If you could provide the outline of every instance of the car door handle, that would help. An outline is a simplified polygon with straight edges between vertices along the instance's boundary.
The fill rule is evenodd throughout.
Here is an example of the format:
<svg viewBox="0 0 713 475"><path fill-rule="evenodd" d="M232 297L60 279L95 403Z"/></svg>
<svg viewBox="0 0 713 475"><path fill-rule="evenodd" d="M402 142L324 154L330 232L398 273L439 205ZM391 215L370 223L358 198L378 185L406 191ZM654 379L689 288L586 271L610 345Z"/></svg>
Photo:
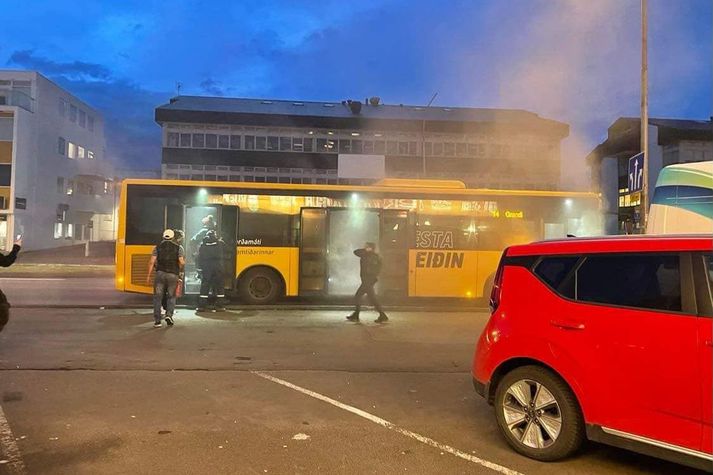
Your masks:
<svg viewBox="0 0 713 475"><path fill-rule="evenodd" d="M554 327L565 330L580 330L580 331L585 329L584 323L572 321L564 320L551 320L550 323Z"/></svg>

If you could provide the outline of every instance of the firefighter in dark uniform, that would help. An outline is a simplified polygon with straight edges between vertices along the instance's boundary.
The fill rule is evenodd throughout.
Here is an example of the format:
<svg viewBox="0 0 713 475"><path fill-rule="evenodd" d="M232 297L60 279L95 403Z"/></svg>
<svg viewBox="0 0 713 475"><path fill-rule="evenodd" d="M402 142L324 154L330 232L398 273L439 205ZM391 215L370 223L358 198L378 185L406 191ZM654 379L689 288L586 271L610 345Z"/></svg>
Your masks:
<svg viewBox="0 0 713 475"><path fill-rule="evenodd" d="M197 264L201 274L201 286L197 311L206 311L211 297L214 299L214 311L221 311L225 310L224 303L225 294L224 285L224 261L226 254L226 246L223 240L219 238L214 230L208 230L199 249L197 260Z"/></svg>
<svg viewBox="0 0 713 475"><path fill-rule="evenodd" d="M375 244L371 242L367 242L364 248L355 250L354 254L360 258L360 270L361 284L355 295L355 311L346 318L350 321L358 322L361 308L361 300L364 295L368 296L372 305L380 313L375 323L383 323L388 321L388 317L383 310L377 298L374 287L378 280L382 265L381 257L375 252Z"/></svg>
<svg viewBox="0 0 713 475"><path fill-rule="evenodd" d="M190 244L190 248L193 256L197 256L199 248L202 244L204 239L209 231L216 231L217 226L213 215L206 215L201 221L202 227L195 235L191 237Z"/></svg>

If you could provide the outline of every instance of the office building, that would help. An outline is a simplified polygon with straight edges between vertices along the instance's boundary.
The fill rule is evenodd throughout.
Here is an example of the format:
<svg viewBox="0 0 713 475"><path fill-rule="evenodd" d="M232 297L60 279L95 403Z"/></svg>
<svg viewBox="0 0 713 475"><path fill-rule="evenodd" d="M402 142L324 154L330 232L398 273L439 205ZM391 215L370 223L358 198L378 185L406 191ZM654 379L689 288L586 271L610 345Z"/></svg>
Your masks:
<svg viewBox="0 0 713 475"><path fill-rule="evenodd" d="M23 234L24 249L44 249L89 241L114 240L114 190L111 169L105 158L104 122L101 114L82 101L37 72L28 71L0 70L0 248L8 249L18 234Z"/></svg>
<svg viewBox="0 0 713 475"><path fill-rule="evenodd" d="M155 118L162 128L162 177L174 179L323 184L365 184L384 178L422 178L462 180L470 187L510 189L558 189L560 184L560 143L569 133L569 125L542 118L531 112L515 110L387 105L375 97L363 101L322 102L179 96L156 108Z"/></svg>
<svg viewBox="0 0 713 475"><path fill-rule="evenodd" d="M609 234L641 231L640 221L641 193L633 193L629 190L628 177L628 165L629 159L640 152L640 118L618 118L608 129L607 139L596 147L587 157L587 163L590 168L594 191L600 192L603 198L605 231ZM680 163L708 161L713 160L713 120L687 120L650 118L648 128L649 142L648 146L649 162L648 177L649 188L652 193L659 173L663 166ZM651 192L647 198L650 204Z"/></svg>

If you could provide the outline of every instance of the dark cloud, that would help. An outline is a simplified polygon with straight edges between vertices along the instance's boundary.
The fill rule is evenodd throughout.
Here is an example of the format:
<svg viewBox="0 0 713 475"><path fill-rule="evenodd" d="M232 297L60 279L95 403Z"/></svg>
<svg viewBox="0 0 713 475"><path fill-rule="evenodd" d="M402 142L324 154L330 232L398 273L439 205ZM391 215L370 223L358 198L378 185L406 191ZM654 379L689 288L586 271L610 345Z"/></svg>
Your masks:
<svg viewBox="0 0 713 475"><path fill-rule="evenodd" d="M221 82L213 80L212 78L207 78L200 83L200 87L203 92L208 95L215 96L224 96L225 93L221 85Z"/></svg>
<svg viewBox="0 0 713 475"><path fill-rule="evenodd" d="M117 77L105 66L77 61L66 63L56 62L27 50L14 52L7 63L24 68L37 70L102 113L105 120L105 133L107 144L106 155L117 167L139 169L157 169L160 165L161 144L160 127L153 121L155 106L167 101L171 94L148 91L132 81Z"/></svg>
<svg viewBox="0 0 713 475"><path fill-rule="evenodd" d="M18 50L11 55L7 63L9 65L15 65L27 69L41 71L48 75L60 75L68 77L103 79L107 79L111 77L111 73L109 69L99 64L80 61L66 62L58 62L36 55L34 50Z"/></svg>

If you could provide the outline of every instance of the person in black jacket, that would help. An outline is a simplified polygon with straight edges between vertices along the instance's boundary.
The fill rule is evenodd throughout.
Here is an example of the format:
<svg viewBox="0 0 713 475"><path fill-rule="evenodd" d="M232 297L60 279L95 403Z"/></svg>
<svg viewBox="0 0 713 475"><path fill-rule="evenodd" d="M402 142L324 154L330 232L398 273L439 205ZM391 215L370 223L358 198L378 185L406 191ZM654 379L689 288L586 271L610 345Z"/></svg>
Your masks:
<svg viewBox="0 0 713 475"><path fill-rule="evenodd" d="M364 294L368 296L372 304L379 313L376 323L383 323L388 321L388 317L383 310L377 298L374 287L378 280L382 265L381 257L375 251L375 244L371 242L367 242L364 248L355 250L354 254L360 258L360 270L361 284L355 295L355 311L346 318L350 321L358 322L361 308L360 302Z"/></svg>
<svg viewBox="0 0 713 475"><path fill-rule="evenodd" d="M176 289L185 265L185 254L183 248L174 241L175 233L172 229L165 229L162 242L155 247L150 258L146 283L150 285L152 275L155 269L154 289L153 298L155 328L161 328L161 309L163 296L167 293L166 318L166 323L170 326L174 324L173 319L176 301Z"/></svg>
<svg viewBox="0 0 713 475"><path fill-rule="evenodd" d="M15 262L22 245L22 240L18 237L13 246L11 252L7 255L0 253L0 267L9 267ZM1 289L0 292L0 333L3 329L9 320L9 311L10 305Z"/></svg>
<svg viewBox="0 0 713 475"><path fill-rule="evenodd" d="M198 253L197 263L201 273L201 285L198 306L196 310L199 312L207 310L210 296L214 298L214 311L221 311L225 310L223 301L225 297L224 280L224 261L226 254L226 246L223 240L219 238L214 230L209 230L204 237Z"/></svg>

